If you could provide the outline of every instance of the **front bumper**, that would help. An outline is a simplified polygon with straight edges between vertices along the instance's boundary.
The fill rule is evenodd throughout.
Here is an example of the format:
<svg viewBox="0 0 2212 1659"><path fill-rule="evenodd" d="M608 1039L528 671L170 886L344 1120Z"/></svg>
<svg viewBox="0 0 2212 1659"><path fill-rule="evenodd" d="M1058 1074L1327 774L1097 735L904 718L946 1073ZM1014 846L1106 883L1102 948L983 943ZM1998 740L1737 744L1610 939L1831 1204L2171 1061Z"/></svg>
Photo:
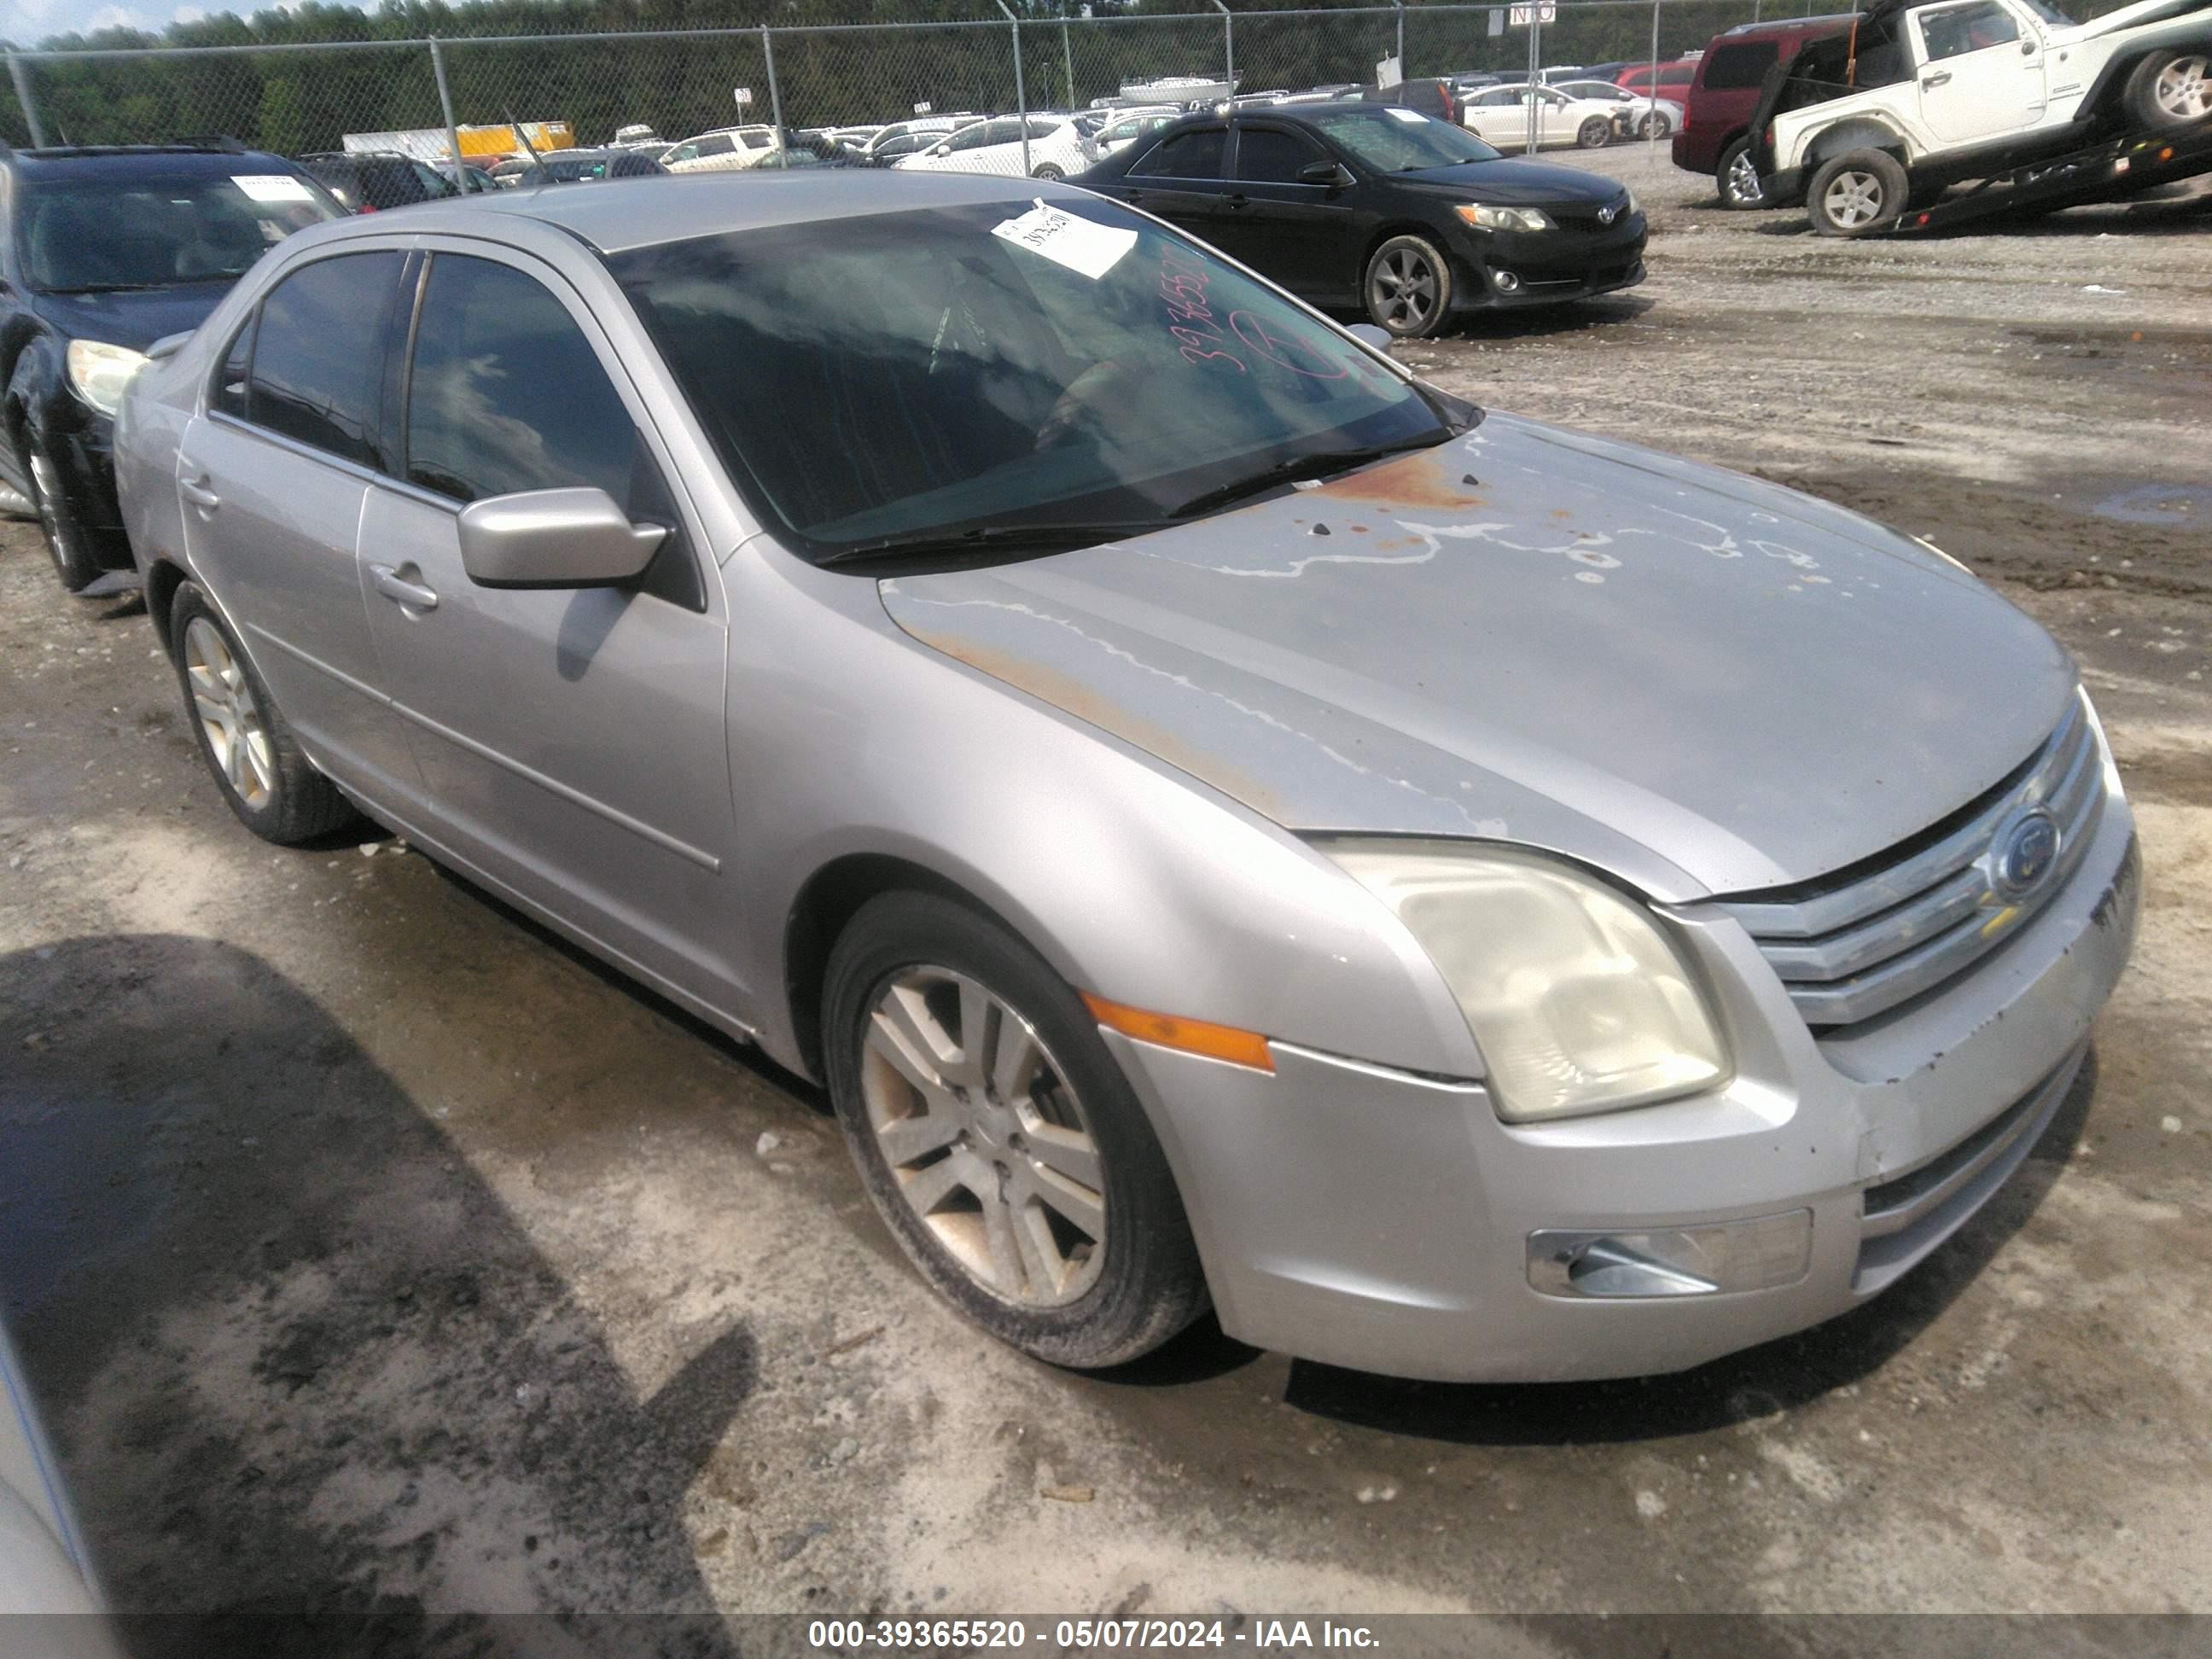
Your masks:
<svg viewBox="0 0 2212 1659"><path fill-rule="evenodd" d="M1273 1075L1106 1035L1159 1131L1186 1200L1223 1328L1242 1340L1312 1359L1409 1377L1463 1382L1598 1378L1678 1370L1811 1326L1855 1308L1893 1283L1969 1219L2025 1160L2075 1081L2093 1018L2108 997L2133 947L2139 881L2131 813L2113 793L2089 852L2064 891L2017 935L1928 1000L1841 1042L1816 1040L1745 933L1717 911L1678 913L1736 1048L1737 1077L1719 1094L1637 1110L1530 1127L1502 1124L1480 1083L1426 1078L1277 1042ZM1809 1249L1756 1290L1619 1298L1547 1291L1531 1236L1707 1228L1809 1210Z"/></svg>
<svg viewBox="0 0 2212 1659"><path fill-rule="evenodd" d="M1571 228L1545 232L1493 232L1469 234L1456 250L1469 280L1460 283L1452 308L1459 312L1553 304L1634 286L1645 279L1644 256L1647 235L1645 217L1639 212L1626 216L1617 226L1596 234ZM1511 273L1512 286L1501 285L1502 273Z"/></svg>

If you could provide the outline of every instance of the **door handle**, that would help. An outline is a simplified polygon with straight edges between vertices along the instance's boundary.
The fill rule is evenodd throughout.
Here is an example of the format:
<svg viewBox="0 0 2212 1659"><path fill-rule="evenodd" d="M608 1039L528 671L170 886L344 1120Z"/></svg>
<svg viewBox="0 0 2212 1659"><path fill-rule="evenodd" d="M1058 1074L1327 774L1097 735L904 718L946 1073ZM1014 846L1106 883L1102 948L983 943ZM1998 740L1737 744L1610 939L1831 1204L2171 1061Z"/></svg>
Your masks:
<svg viewBox="0 0 2212 1659"><path fill-rule="evenodd" d="M221 506L221 496L208 486L208 475L202 474L196 477L179 477L178 487L180 495L188 501L205 511L213 511Z"/></svg>
<svg viewBox="0 0 2212 1659"><path fill-rule="evenodd" d="M1224 198L1225 206L1233 210L1243 210L1249 204L1249 198L1242 194L1231 194Z"/></svg>
<svg viewBox="0 0 2212 1659"><path fill-rule="evenodd" d="M1923 89L1931 89L1949 83L1953 77L1949 71L1939 71L1923 78L1921 84Z"/></svg>
<svg viewBox="0 0 2212 1659"><path fill-rule="evenodd" d="M394 602L412 609L425 611L435 610L440 598L433 588L403 578L393 567L375 565L370 567L371 580L378 592Z"/></svg>

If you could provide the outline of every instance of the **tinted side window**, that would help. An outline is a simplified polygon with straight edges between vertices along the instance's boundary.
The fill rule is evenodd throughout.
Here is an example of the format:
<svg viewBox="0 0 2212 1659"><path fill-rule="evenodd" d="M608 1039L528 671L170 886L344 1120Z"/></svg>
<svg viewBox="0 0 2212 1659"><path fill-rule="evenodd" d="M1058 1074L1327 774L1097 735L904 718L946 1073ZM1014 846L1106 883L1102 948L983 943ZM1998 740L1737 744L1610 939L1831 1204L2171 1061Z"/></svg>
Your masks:
<svg viewBox="0 0 2212 1659"><path fill-rule="evenodd" d="M1146 176L1197 179L1222 179L1225 129L1217 127L1181 133L1158 144L1131 171Z"/></svg>
<svg viewBox="0 0 2212 1659"><path fill-rule="evenodd" d="M1778 58L1778 47L1772 41L1718 46L1710 52L1704 64L1702 88L1708 90L1757 88Z"/></svg>
<svg viewBox="0 0 2212 1659"><path fill-rule="evenodd" d="M733 153L736 147L732 138L725 135L718 135L702 139L698 143L694 152L695 158Z"/></svg>
<svg viewBox="0 0 2212 1659"><path fill-rule="evenodd" d="M1325 159L1318 149L1299 136L1284 130L1246 127L1241 131L1237 166L1239 179L1252 182L1297 183L1301 168L1315 161Z"/></svg>
<svg viewBox="0 0 2212 1659"><path fill-rule="evenodd" d="M383 379L382 342L403 260L398 251L333 257L307 266L281 281L264 300L252 356L246 418L262 427L366 466L377 465L374 441Z"/></svg>
<svg viewBox="0 0 2212 1659"><path fill-rule="evenodd" d="M441 253L433 258L420 312L407 404L407 481L462 502L528 490L586 486L602 489L635 518L678 526L664 480L626 407L585 335L552 294L528 275L489 261ZM647 573L645 586L661 597L698 608L697 574L679 533L672 535Z"/></svg>

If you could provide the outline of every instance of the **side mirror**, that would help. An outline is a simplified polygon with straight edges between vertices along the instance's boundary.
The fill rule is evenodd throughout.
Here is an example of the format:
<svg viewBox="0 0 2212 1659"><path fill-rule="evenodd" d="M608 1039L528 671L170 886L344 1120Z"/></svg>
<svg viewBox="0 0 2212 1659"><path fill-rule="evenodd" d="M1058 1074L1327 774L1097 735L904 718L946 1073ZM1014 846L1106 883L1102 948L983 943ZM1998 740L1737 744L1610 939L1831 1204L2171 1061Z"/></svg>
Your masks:
<svg viewBox="0 0 2212 1659"><path fill-rule="evenodd" d="M1394 341L1387 330L1370 323L1359 323L1348 325L1346 331L1353 338L1366 345L1377 350L1387 350Z"/></svg>
<svg viewBox="0 0 2212 1659"><path fill-rule="evenodd" d="M520 493L479 501L465 508L459 519L459 542L464 569L476 584L495 588L568 588L618 585L637 578L669 532L663 526L635 526L606 491L593 488L569 488Z"/></svg>
<svg viewBox="0 0 2212 1659"><path fill-rule="evenodd" d="M1300 182L1334 188L1347 187L1355 182L1353 175L1340 162L1326 160L1308 162L1300 168L1298 175Z"/></svg>
<svg viewBox="0 0 2212 1659"><path fill-rule="evenodd" d="M157 339L148 347L145 355L151 361L161 361L172 356L192 337L193 331L185 331L164 336Z"/></svg>

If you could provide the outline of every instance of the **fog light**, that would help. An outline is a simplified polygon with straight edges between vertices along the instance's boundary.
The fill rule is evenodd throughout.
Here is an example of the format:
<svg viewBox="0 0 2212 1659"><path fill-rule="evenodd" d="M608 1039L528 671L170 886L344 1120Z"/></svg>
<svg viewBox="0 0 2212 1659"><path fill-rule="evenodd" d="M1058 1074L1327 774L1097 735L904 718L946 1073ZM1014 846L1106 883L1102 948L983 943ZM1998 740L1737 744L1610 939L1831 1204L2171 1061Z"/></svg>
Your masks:
<svg viewBox="0 0 2212 1659"><path fill-rule="evenodd" d="M1509 270L1500 270L1493 274L1493 283L1498 292L1507 294L1516 292L1521 287L1521 279L1514 273Z"/></svg>
<svg viewBox="0 0 2212 1659"><path fill-rule="evenodd" d="M1778 1288L1802 1279L1809 1267L1813 1213L1808 1208L1774 1215L1692 1227L1604 1231L1543 1230L1528 1235L1528 1275L1532 1286L1543 1294L1560 1297L1608 1298L1669 1297Z"/></svg>

